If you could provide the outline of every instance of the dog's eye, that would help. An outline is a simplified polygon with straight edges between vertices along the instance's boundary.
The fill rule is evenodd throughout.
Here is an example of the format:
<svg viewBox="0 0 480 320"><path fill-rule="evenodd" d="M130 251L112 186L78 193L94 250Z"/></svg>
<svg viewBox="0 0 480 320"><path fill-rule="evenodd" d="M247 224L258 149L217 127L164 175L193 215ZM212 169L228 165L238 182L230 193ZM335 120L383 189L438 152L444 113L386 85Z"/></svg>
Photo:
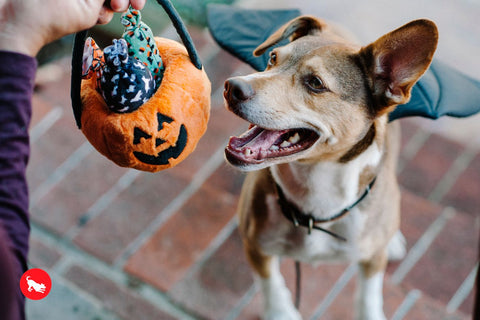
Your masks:
<svg viewBox="0 0 480 320"><path fill-rule="evenodd" d="M327 89L324 84L322 80L317 76L313 75L306 76L304 82L308 89L316 93L319 93L324 91Z"/></svg>
<svg viewBox="0 0 480 320"><path fill-rule="evenodd" d="M274 52L273 51L270 55L270 58L268 64L270 66L274 66L276 64L277 60L277 54Z"/></svg>

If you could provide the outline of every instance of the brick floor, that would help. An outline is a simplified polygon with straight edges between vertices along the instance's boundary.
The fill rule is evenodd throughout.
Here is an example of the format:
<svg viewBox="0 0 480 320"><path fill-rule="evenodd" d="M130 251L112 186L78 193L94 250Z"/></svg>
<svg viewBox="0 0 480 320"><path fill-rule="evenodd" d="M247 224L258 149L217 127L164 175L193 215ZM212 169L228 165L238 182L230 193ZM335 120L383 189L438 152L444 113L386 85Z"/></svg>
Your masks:
<svg viewBox="0 0 480 320"><path fill-rule="evenodd" d="M32 229L29 265L46 269L62 282L52 289L55 299L40 302L49 313L62 312L62 292L68 292L69 306L81 305L81 310L90 310L87 319L258 319L261 311L261 299L243 252L241 240L236 229L235 210L244 175L224 163L222 150L230 135L241 133L248 125L223 108L222 89L224 80L231 75L250 73L251 69L220 49L205 30L191 28L192 34L212 83L212 111L207 132L191 156L176 167L156 174L145 173L118 167L92 149L75 125L69 99L69 58L54 61L61 74L52 82L39 85L34 96L34 110L31 128L35 133L28 173L32 203L31 207ZM388 264L384 287L385 312L388 317L404 312L404 319L468 319L474 304L472 291L467 291L456 310L448 314L446 307L478 261L480 172L480 147L466 139L452 139L444 133L456 132L455 137L462 137L463 127L456 122L442 121L435 129L430 120L402 120L402 147L399 175L402 191L402 228L413 263L400 275L407 264L403 261ZM302 266L301 314L307 319L317 314L320 306L324 312L321 319L352 319L352 305L355 280L353 269L345 265ZM310 0L293 5L285 0L274 5L301 6L311 13L357 26L360 37L372 39L413 15L404 5L396 4L394 12L378 0L369 0L369 5L347 4L352 12L344 16L345 1L320 4ZM479 55L478 40L458 36L460 28L479 28L472 17L480 8L469 2L461 1L447 8L467 16L456 24L430 0L419 12L433 6L432 15L438 18L447 44L460 42L470 49L470 55ZM285 259L280 265L288 286L294 292L295 274L292 260ZM440 56L451 57L458 46L441 44ZM479 63L457 52L464 59L452 62L460 69L470 71L462 62ZM36 316L41 307L37 304L28 311ZM438 200L431 194L440 188L443 192ZM412 297L416 297L410 308L403 307ZM360 19L368 11L369 23ZM244 0L243 5L261 5ZM268 0L260 6L273 6ZM327 303L337 289L339 294ZM343 289L341 279L348 279ZM374 12L365 8L379 8Z"/></svg>
<svg viewBox="0 0 480 320"><path fill-rule="evenodd" d="M432 135L417 154L412 161L407 164L399 176L399 182L405 187L411 190L416 194L424 197L428 197L435 187L440 181L444 174L448 171L459 154L463 151L464 147L437 135Z"/></svg>
<svg viewBox="0 0 480 320"><path fill-rule="evenodd" d="M94 274L79 266L73 266L65 273L65 277L82 289L90 293L101 301L109 309L114 310L121 317L127 319L163 319L167 320L175 318L160 310L140 297L127 288L122 288L113 283ZM113 291L117 294L112 294Z"/></svg>
<svg viewBox="0 0 480 320"><path fill-rule="evenodd" d="M472 216L478 216L479 210L479 205L478 196L480 193L480 154L478 154L467 169L462 174L457 181L448 194L442 199L442 203L456 207L465 212L472 214Z"/></svg>

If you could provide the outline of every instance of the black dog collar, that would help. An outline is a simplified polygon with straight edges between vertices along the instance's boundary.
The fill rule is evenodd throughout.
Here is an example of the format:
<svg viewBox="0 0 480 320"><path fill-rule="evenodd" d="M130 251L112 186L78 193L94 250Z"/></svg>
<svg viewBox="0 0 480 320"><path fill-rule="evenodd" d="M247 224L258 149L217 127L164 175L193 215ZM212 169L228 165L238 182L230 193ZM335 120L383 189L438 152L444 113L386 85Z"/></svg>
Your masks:
<svg viewBox="0 0 480 320"><path fill-rule="evenodd" d="M280 186L275 182L278 203L281 208L282 214L297 227L299 226L306 227L309 235L313 229L322 231L340 240L345 241L347 239L315 224L330 222L342 218L363 200L364 200L371 190L376 181L376 176L366 188L363 194L351 205L345 208L338 213L327 219L319 219L310 214L306 214L299 209L296 205L287 200Z"/></svg>

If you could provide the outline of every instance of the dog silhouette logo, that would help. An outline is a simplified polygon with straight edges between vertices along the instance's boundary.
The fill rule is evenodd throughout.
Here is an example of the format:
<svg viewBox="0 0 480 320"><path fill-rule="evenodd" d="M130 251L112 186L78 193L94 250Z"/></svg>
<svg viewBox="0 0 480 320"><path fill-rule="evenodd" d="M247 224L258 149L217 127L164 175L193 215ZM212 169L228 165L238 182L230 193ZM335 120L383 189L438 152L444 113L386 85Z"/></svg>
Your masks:
<svg viewBox="0 0 480 320"><path fill-rule="evenodd" d="M45 298L49 293L51 289L51 279L47 272L39 268L30 269L24 273L20 281L20 287L23 294L28 298L34 300L39 300Z"/></svg>
<svg viewBox="0 0 480 320"><path fill-rule="evenodd" d="M32 292L32 290L35 290L37 292L41 293L45 293L45 291L46 287L44 283L38 283L32 279L31 278L30 276L27 276L26 279L28 287L27 291Z"/></svg>

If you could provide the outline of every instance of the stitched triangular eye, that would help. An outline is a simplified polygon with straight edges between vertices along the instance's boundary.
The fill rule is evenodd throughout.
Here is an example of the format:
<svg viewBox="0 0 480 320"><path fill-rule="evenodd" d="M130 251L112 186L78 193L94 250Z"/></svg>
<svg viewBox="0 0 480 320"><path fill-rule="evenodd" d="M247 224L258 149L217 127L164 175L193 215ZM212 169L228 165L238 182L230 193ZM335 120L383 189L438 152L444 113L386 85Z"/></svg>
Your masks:
<svg viewBox="0 0 480 320"><path fill-rule="evenodd" d="M141 138L148 139L152 138L152 136L148 134L139 128L137 127L134 128L133 143L134 145L138 144L141 142Z"/></svg>
<svg viewBox="0 0 480 320"><path fill-rule="evenodd" d="M155 146L157 147L166 142L166 141L160 138L158 138L157 137Z"/></svg>
<svg viewBox="0 0 480 320"><path fill-rule="evenodd" d="M163 128L163 123L165 122L169 123L173 122L173 119L167 116L160 113L157 113L158 125L158 131L162 130Z"/></svg>

